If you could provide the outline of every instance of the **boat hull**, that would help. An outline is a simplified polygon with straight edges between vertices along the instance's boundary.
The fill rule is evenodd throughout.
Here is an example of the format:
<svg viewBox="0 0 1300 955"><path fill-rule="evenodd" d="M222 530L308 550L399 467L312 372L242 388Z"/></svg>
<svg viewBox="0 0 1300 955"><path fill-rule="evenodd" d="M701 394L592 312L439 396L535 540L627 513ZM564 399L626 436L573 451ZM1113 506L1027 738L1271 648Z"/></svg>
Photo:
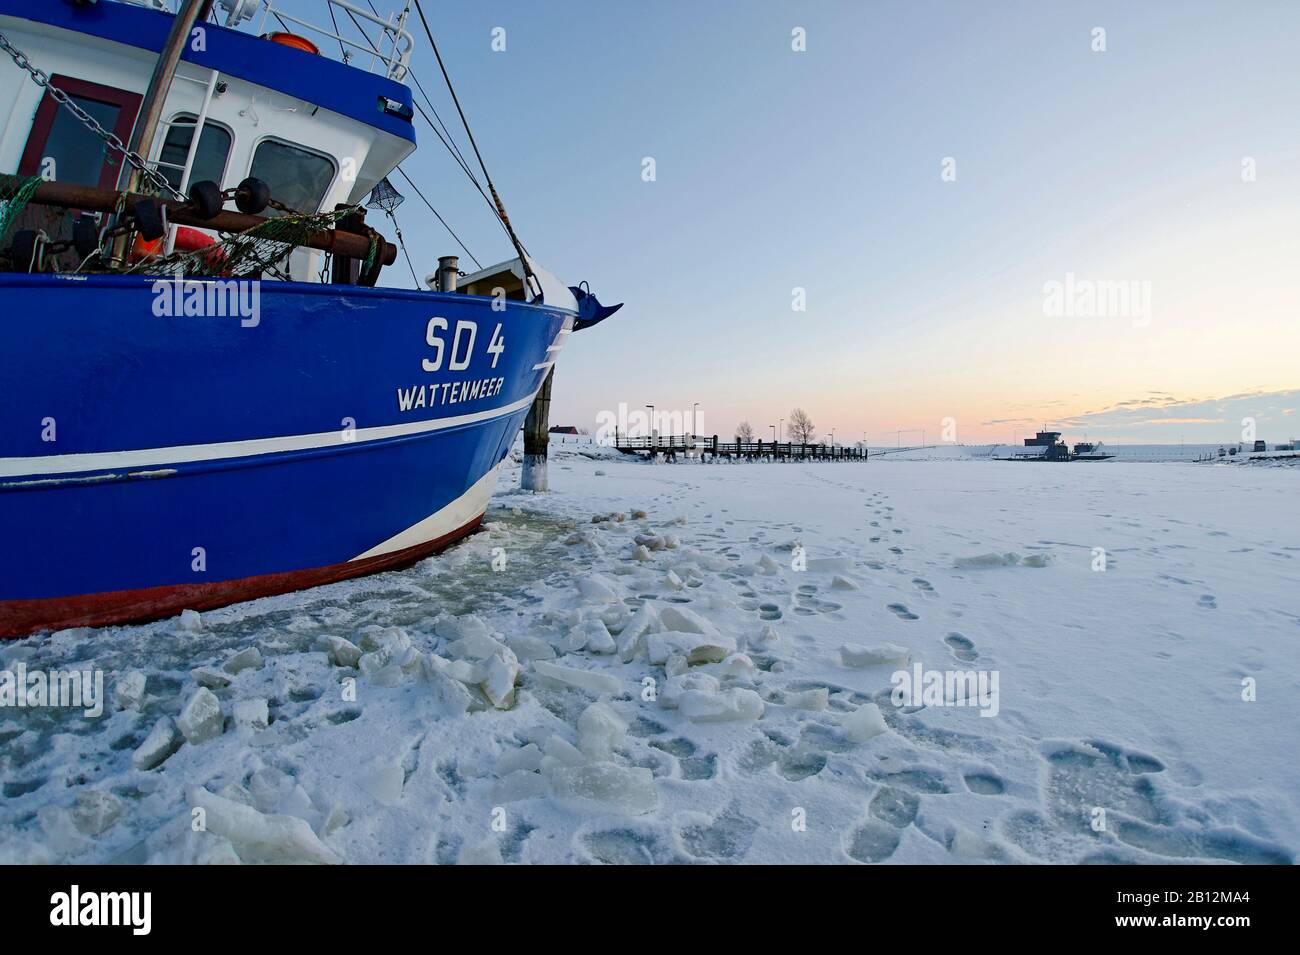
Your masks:
<svg viewBox="0 0 1300 955"><path fill-rule="evenodd" d="M44 629L140 621L298 589L403 566L445 547L478 525L495 484L495 477L575 316L567 310L460 295L269 282L259 285L256 314L171 314L186 292L133 277L96 277L74 282L49 276L0 276L0 369L13 399L0 408L0 525L8 529L0 553L0 636L18 636Z"/></svg>

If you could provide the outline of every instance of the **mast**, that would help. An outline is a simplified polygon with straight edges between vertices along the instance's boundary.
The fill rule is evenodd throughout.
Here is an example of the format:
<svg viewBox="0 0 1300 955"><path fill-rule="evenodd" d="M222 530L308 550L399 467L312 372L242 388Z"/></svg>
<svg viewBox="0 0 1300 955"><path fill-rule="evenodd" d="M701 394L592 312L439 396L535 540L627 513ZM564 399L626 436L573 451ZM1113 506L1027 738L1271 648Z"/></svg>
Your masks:
<svg viewBox="0 0 1300 955"><path fill-rule="evenodd" d="M175 71L186 43L200 12L210 8L210 0L184 0L180 10L175 16L171 31L157 61L137 117L128 146L129 150L146 159L152 146ZM117 183L120 190L138 191L138 172L125 163ZM195 129L194 136L201 136L201 130Z"/></svg>

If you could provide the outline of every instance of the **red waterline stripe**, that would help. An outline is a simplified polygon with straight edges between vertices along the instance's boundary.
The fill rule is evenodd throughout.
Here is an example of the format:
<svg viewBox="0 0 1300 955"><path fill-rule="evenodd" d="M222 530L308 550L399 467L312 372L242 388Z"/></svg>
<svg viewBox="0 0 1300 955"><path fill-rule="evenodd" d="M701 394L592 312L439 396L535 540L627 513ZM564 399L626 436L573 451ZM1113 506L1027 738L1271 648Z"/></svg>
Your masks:
<svg viewBox="0 0 1300 955"><path fill-rule="evenodd" d="M477 528L483 518L481 514L463 526L436 539L382 555L313 569L268 574L212 583L174 585L73 596L0 602L0 638L15 638L46 630L147 622L173 616L185 609L208 610L236 603L315 587L361 576L408 566L454 543Z"/></svg>

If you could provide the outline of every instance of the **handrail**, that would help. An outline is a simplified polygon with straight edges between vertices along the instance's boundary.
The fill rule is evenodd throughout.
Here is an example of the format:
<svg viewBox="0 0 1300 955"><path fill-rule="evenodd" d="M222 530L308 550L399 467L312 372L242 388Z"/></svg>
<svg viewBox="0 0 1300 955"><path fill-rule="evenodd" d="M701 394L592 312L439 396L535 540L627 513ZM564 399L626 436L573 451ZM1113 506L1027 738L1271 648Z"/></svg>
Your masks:
<svg viewBox="0 0 1300 955"><path fill-rule="evenodd" d="M292 23L370 56L371 62L366 72L373 72L376 61L384 64L386 78L401 81L407 73L414 43L413 35L403 27L405 13L394 23L391 15L386 21L374 13L342 0L324 0L327 7L337 8L380 27L381 34L377 42L371 39L364 30L360 31L365 38L364 43L342 35L335 30L320 26L273 6L273 0L260 0L263 10L259 32L265 34L269 17L274 15L278 21ZM352 54L344 49L342 56L345 64L350 62ZM393 44L391 52L384 53L385 42ZM227 26L235 25L227 21Z"/></svg>

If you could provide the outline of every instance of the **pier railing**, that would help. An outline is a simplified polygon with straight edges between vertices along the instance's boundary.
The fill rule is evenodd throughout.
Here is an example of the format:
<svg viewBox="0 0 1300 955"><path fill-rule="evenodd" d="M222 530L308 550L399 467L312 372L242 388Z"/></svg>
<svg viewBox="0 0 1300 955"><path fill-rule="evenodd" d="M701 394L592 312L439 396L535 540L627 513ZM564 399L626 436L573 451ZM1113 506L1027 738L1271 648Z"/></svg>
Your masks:
<svg viewBox="0 0 1300 955"><path fill-rule="evenodd" d="M747 441L735 440L728 442L720 440L719 436L683 435L630 437L617 435L614 446L621 452L628 454L640 453L659 454L674 458L678 454L692 453L716 457L750 459L841 461L866 461L869 454L865 448L814 443L772 442L760 440Z"/></svg>

